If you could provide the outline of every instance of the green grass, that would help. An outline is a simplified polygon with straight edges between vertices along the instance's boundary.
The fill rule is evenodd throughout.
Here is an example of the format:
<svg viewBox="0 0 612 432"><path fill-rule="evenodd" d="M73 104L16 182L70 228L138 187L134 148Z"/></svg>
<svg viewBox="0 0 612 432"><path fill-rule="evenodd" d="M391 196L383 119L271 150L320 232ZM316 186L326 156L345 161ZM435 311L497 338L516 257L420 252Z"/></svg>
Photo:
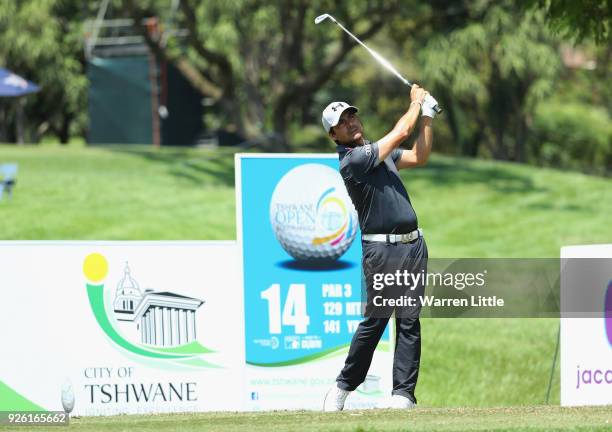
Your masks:
<svg viewBox="0 0 612 432"><path fill-rule="evenodd" d="M233 153L222 150L216 152L192 149L166 149L156 150L149 147L111 146L107 147L81 148L52 146L30 147L0 146L0 162L18 162L19 168L13 199L0 202L0 231L4 240L45 239L151 240L172 239L235 239L235 221Z"/></svg>
<svg viewBox="0 0 612 432"><path fill-rule="evenodd" d="M21 147L1 145L0 162L19 162L18 183L12 200L0 202L0 232L5 240L52 239L158 240L235 239L235 210L233 156L231 149L207 150L172 148L155 149L148 146L66 147L57 146ZM435 155L427 167L402 172L422 227L425 229L431 257L558 257L560 246L568 244L612 242L612 225L608 222L612 211L612 179L538 168L516 164L446 157Z"/></svg>
<svg viewBox="0 0 612 432"><path fill-rule="evenodd" d="M541 405L546 402L546 395L557 338L558 319L422 319L422 354L417 396L420 406L433 407L483 407ZM559 363L557 362L551 390L549 404L559 404L560 390Z"/></svg>
<svg viewBox="0 0 612 432"><path fill-rule="evenodd" d="M419 223L426 231L428 247L433 257L559 257L560 246L587 243L612 243L612 237L612 179L510 163L442 157L435 157L426 167L404 172L403 176L419 218Z"/></svg>
<svg viewBox="0 0 612 432"><path fill-rule="evenodd" d="M159 240L235 239L235 212L233 154L231 150L163 149L136 146L82 147L30 147L0 146L0 162L18 162L20 170L13 200L0 202L0 231L6 240L35 239ZM434 155L428 167L403 172L403 176L427 239L430 257L559 257L559 247L567 244L612 242L612 179L514 164L456 158ZM549 319L426 319L423 323L423 356L417 396L422 407L477 407L535 405L544 403L557 334L558 321ZM559 370L554 375L551 403L559 403Z"/></svg>
<svg viewBox="0 0 612 432"><path fill-rule="evenodd" d="M458 409L426 409L420 408L410 411L387 410L351 411L336 413L306 412L230 413L177 414L134 416L124 416L71 419L70 427L17 427L11 429L17 431L128 431L132 432L145 431L218 431L229 432L287 430L301 432L314 431L518 431L598 431L609 430L612 426L612 407L565 408L536 406L520 408Z"/></svg>

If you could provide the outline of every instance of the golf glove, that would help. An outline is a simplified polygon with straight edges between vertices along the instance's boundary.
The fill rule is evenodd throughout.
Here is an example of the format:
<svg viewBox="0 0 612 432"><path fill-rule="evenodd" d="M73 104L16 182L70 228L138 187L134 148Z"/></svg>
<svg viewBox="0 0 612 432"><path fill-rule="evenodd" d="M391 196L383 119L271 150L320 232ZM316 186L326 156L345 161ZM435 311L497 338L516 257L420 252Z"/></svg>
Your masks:
<svg viewBox="0 0 612 432"><path fill-rule="evenodd" d="M436 113L434 109L434 108L437 104L437 102L431 95L427 94L422 105L422 116L426 116L429 117L434 118Z"/></svg>

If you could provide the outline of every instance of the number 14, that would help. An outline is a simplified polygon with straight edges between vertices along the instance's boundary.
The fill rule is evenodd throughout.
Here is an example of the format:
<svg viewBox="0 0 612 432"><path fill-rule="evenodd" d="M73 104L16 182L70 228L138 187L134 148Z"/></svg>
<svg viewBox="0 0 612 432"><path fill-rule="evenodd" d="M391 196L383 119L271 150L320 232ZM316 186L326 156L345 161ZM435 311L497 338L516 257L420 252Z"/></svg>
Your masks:
<svg viewBox="0 0 612 432"><path fill-rule="evenodd" d="M294 334L305 334L310 323L310 319L306 310L306 286L303 284L290 284L285 303L282 312L282 322L281 319L281 307L280 284L272 284L269 288L261 292L260 297L268 302L269 332L272 334L278 334L282 333L282 325L287 326L294 326Z"/></svg>

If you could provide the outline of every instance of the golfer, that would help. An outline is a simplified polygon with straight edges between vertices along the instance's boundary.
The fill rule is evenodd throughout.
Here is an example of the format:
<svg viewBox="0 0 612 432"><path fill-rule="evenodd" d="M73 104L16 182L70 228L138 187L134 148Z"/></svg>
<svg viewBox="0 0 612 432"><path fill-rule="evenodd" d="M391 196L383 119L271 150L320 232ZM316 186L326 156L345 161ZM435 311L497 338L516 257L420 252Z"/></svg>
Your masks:
<svg viewBox="0 0 612 432"><path fill-rule="evenodd" d="M410 93L410 107L387 135L375 142L365 140L363 127L357 115L358 109L344 102L333 102L326 107L322 116L323 128L336 143L340 162L340 171L349 194L358 214L362 237L362 263L367 297L363 321L359 325L353 337L344 367L336 379L336 383L325 396L324 411L341 411L347 396L365 380L375 349L393 311L396 317L396 340L393 369L393 389L388 408L413 408L416 404L415 389L417 382L421 349L419 313L420 305L399 307L389 306L388 300L394 300L406 294L416 299L424 293L424 284L414 287L407 285L405 280L397 281L391 276L384 279L384 275L396 275L396 271L426 272L427 248L408 194L397 170L425 165L430 154L433 140L432 123L435 102L423 88L413 84ZM410 150L399 149L400 144L409 137L417 125L420 115L420 131ZM387 286L381 287L383 279Z"/></svg>

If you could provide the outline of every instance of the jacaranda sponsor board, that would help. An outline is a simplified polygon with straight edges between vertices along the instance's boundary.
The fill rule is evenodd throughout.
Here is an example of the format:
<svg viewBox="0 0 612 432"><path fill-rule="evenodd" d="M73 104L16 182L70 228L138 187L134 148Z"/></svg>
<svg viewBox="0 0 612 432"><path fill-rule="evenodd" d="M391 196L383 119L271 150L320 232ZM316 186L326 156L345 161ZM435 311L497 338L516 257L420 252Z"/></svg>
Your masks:
<svg viewBox="0 0 612 432"><path fill-rule="evenodd" d="M562 275L561 284L561 294L562 310L570 310L565 305L571 301L571 306L580 305L580 310L589 311L601 311L595 313L596 317L561 318L561 404L565 406L596 405L605 405L612 404L612 268L610 264L612 256L612 245L585 245L565 247L561 250Z"/></svg>
<svg viewBox="0 0 612 432"><path fill-rule="evenodd" d="M243 350L242 291L235 269L240 265L236 242L2 242L0 246L0 284L4 293L0 308L4 354L0 359L0 410L60 410L73 408L73 415L106 415L126 413L175 412L243 409L243 399L239 397L244 381Z"/></svg>
<svg viewBox="0 0 612 432"><path fill-rule="evenodd" d="M252 409L282 409L286 408L321 409L322 395L333 382L343 363L349 343L362 317L361 290L361 252L357 216L339 173L337 156L323 155L245 155L236 155L238 240L242 248L245 315L245 361L247 365L250 405ZM367 380L349 400L355 406L373 406L383 394L389 394L390 357L387 331L380 344Z"/></svg>

